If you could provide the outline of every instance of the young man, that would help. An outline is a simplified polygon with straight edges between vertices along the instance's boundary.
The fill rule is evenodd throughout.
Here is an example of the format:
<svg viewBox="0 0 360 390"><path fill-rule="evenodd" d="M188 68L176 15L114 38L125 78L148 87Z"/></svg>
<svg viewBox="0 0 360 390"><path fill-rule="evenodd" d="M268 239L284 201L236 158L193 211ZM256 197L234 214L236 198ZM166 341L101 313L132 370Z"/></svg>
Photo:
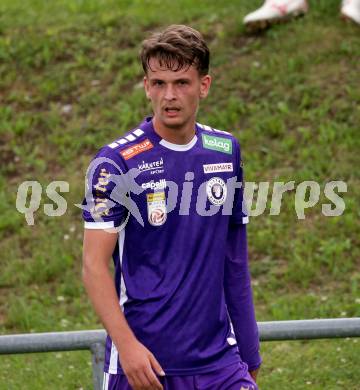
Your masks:
<svg viewBox="0 0 360 390"><path fill-rule="evenodd" d="M242 208L242 167L238 141L230 134L196 123L199 101L207 96L211 82L209 74L209 50L200 33L187 26L173 25L143 42L141 58L145 73L144 86L154 114L124 136L102 148L91 166L86 200L83 269L83 279L90 298L108 333L105 361L104 389L233 390L256 390L256 376L260 363L258 330L255 319L247 258L246 225L248 218ZM109 260L112 255L115 267L115 285L109 270Z"/></svg>

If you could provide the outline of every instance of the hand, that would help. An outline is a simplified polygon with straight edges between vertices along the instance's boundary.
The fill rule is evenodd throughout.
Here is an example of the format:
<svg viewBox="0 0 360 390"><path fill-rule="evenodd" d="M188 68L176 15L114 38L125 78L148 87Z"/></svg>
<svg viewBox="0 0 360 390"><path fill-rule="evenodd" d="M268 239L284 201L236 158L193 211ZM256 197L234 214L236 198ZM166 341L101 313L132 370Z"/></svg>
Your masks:
<svg viewBox="0 0 360 390"><path fill-rule="evenodd" d="M250 371L249 372L250 376L252 377L255 382L256 382L257 376L259 371L259 367L258 369Z"/></svg>
<svg viewBox="0 0 360 390"><path fill-rule="evenodd" d="M165 374L159 363L151 352L142 344L135 339L128 342L119 349L119 357L121 362L121 366L133 390L163 390L163 387L159 381L155 374L156 373L160 376L164 376Z"/></svg>

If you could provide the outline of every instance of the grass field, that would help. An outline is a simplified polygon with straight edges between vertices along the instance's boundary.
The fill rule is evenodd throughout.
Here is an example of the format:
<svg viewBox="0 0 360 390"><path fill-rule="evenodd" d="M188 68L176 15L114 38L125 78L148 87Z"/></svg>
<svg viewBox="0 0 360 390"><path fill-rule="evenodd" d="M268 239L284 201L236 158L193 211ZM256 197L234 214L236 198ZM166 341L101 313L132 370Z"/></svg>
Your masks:
<svg viewBox="0 0 360 390"><path fill-rule="evenodd" d="M213 84L211 93L199 112L199 121L234 132L241 141L247 181L262 182L314 180L321 186L320 203L305 212L306 218L299 221L294 210L294 190L285 195L280 215L271 217L269 203L263 215L252 218L249 228L249 242L257 317L259 321L272 320L360 316L360 240L359 236L360 162L360 82L360 27L342 22L338 16L339 0L310 0L311 14L290 24L279 25L259 35L247 35L242 25L242 17L262 1L218 1L171 1L60 0L49 2L37 0L2 0L0 4L0 149L2 160L0 167L0 330L0 334L88 329L101 327L87 300L81 281L82 220L80 211L74 204L82 201L86 166L95 151L138 123L150 110L141 88L142 72L137 56L140 41L151 31L171 23L187 23L203 32L211 47ZM259 379L260 389L340 389L355 390L360 388L360 339L328 341L262 343L263 365ZM16 356L0 356L0 389L90 389L92 385L90 354L85 352ZM17 188L24 180L38 180L43 188L41 206L35 214L35 226L29 226L15 207ZM46 185L55 180L68 180L70 191L64 194L68 207L63 217L51 218L44 214L43 205L50 202L45 193ZM346 181L348 191L342 195L346 205L345 213L338 217L325 217L320 206L328 202L323 193L325 184L332 180Z"/></svg>

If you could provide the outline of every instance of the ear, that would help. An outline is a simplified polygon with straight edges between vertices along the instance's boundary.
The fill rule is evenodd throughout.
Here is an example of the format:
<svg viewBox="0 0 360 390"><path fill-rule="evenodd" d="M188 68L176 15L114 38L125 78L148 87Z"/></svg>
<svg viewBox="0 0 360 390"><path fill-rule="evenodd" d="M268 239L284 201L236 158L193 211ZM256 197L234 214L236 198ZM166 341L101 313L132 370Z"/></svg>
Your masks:
<svg viewBox="0 0 360 390"><path fill-rule="evenodd" d="M206 76L201 76L200 85L200 97L201 99L206 98L209 92L210 87L211 83L212 80L210 75L204 75Z"/></svg>
<svg viewBox="0 0 360 390"><path fill-rule="evenodd" d="M145 75L143 79L144 88L147 99L150 99L149 88L149 82L146 75Z"/></svg>

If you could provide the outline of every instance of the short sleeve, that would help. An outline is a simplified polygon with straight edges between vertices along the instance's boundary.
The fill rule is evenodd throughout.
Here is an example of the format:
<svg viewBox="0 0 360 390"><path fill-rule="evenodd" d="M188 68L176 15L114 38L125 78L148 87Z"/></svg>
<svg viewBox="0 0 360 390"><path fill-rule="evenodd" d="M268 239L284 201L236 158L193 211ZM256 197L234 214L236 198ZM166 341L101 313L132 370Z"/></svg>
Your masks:
<svg viewBox="0 0 360 390"><path fill-rule="evenodd" d="M240 146L237 140L235 138L235 156L236 178L236 182L238 183L235 190L233 206L231 220L232 223L239 224L247 224L249 221L249 219L244 198L244 189L243 166L241 155Z"/></svg>
<svg viewBox="0 0 360 390"><path fill-rule="evenodd" d="M107 229L120 226L126 217L127 211L123 204L122 200L126 195L126 191L119 190L119 179L123 175L125 168L120 158L116 159L112 155L101 150L91 162L88 168L85 180L86 184L85 197L82 204L83 208L83 218L85 222L84 226L88 229Z"/></svg>

